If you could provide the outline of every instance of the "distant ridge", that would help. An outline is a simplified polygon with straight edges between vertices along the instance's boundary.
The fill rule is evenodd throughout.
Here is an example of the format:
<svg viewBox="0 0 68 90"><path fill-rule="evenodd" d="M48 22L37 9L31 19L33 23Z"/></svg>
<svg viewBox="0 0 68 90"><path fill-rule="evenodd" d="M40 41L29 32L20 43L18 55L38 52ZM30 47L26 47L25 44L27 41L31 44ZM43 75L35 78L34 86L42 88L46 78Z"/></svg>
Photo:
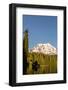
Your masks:
<svg viewBox="0 0 68 90"><path fill-rule="evenodd" d="M51 55L57 54L57 52L56 48L49 43L44 44L40 43L38 44L34 47L30 49L29 48L29 52L33 53L31 52L33 52L46 54Z"/></svg>

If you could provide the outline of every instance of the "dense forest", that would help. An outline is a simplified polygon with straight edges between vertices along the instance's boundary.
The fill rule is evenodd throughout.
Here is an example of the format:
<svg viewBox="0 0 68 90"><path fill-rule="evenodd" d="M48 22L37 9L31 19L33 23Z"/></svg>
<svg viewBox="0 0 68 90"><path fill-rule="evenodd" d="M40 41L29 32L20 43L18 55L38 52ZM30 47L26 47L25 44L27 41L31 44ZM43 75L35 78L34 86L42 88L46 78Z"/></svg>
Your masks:
<svg viewBox="0 0 68 90"><path fill-rule="evenodd" d="M29 67L27 69L27 74L37 74L50 73L57 73L57 55L47 55L40 53L28 53L27 60L28 64L29 62Z"/></svg>

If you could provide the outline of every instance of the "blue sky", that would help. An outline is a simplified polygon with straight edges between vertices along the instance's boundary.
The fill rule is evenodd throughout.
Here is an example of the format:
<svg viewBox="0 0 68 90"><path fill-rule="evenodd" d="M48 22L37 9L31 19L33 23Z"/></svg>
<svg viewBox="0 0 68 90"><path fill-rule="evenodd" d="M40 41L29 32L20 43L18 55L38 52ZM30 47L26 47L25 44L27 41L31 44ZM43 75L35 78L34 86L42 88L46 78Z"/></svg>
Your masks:
<svg viewBox="0 0 68 90"><path fill-rule="evenodd" d="M35 46L39 43L49 43L53 45L53 46L57 48L57 16L35 16L29 15L25 15L23 16L23 20L24 24L23 22L24 29L23 27L24 30L28 29L28 33L29 37L28 36L29 40L29 48L31 48Z"/></svg>

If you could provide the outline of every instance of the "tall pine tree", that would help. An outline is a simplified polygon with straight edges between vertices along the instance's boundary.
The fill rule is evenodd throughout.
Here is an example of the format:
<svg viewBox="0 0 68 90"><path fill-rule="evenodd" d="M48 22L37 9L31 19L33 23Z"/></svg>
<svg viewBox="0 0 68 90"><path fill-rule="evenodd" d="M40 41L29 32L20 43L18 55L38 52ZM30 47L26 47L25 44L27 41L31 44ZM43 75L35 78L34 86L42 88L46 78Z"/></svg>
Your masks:
<svg viewBox="0 0 68 90"><path fill-rule="evenodd" d="M26 53L28 53L28 31L27 29L24 33L23 44L23 48Z"/></svg>
<svg viewBox="0 0 68 90"><path fill-rule="evenodd" d="M28 66L27 60L28 48L28 30L25 30L23 40L23 74L26 74L27 70L27 66Z"/></svg>

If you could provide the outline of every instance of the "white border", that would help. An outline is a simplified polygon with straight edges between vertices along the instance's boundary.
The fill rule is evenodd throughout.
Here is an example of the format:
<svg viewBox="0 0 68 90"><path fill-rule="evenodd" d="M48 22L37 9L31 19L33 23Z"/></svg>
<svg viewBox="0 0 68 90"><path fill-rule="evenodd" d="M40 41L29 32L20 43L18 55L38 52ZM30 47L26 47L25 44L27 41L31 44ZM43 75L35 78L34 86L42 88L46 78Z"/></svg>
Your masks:
<svg viewBox="0 0 68 90"><path fill-rule="evenodd" d="M42 9L34 9L28 8L30 9L26 8L17 8L16 11L16 83L30 82L43 81L50 81L59 80L63 80L63 27L64 29L63 24L63 10L59 11L61 10L54 10L44 9L46 10ZM30 15L44 15L53 16L57 16L57 36L58 34L57 39L58 43L57 41L58 55L58 65L57 63L58 67L57 65L58 69L58 73L56 74L47 74L33 75L22 75L22 60L23 62L22 56L23 58L22 47L23 45L22 44L23 38L22 40L23 36L23 25L22 20L23 20L22 16L23 14Z"/></svg>

